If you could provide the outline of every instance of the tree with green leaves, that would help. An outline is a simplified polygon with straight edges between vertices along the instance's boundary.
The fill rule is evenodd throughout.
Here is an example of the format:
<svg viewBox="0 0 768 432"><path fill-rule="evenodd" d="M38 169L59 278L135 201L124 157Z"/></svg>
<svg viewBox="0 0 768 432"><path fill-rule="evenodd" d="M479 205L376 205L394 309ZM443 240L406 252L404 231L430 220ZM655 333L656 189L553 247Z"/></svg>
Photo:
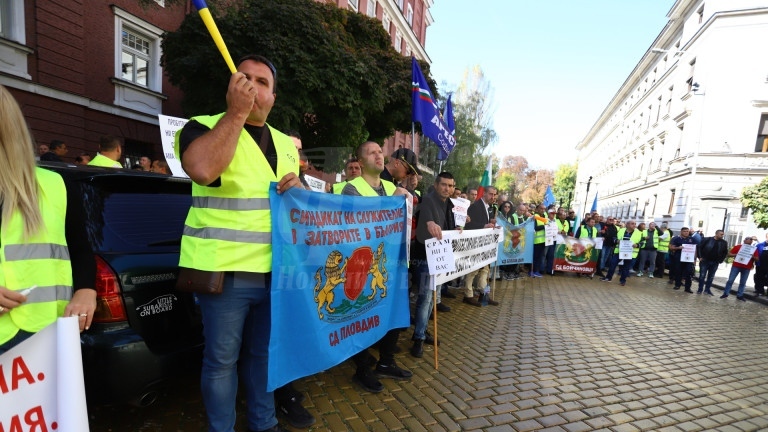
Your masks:
<svg viewBox="0 0 768 432"><path fill-rule="evenodd" d="M491 108L492 90L489 83L478 66L467 70L463 81L453 96L453 104L456 132L455 131L456 146L444 165L443 169L452 173L456 179L457 185L463 188L472 187L476 188L479 184L488 162L488 155L482 155L486 150L494 145L498 139L492 124ZM493 163L494 174L498 172L499 163L497 159Z"/></svg>
<svg viewBox="0 0 768 432"><path fill-rule="evenodd" d="M277 71L277 98L269 118L270 124L282 130L294 129L301 133L304 147L316 167L330 171L340 169L342 160L366 139L381 142L396 131L411 132L411 61L393 49L389 36L378 20L327 3L310 0L244 0L238 2L208 1L208 6L235 62L242 55L253 53L264 55L274 63ZM164 36L162 64L171 82L184 92L183 109L188 116L221 112L226 108L225 95L230 73L199 16L191 13L185 19L179 29ZM421 64L424 74L429 77L428 64Z"/></svg>
<svg viewBox="0 0 768 432"><path fill-rule="evenodd" d="M758 184L744 188L741 195L741 201L744 206L752 211L754 221L758 228L764 229L768 227L768 177L766 177Z"/></svg>
<svg viewBox="0 0 768 432"><path fill-rule="evenodd" d="M575 189L577 170L577 164L561 164L554 173L554 183L552 190L557 202L564 207L567 206L570 200L568 196L572 196Z"/></svg>

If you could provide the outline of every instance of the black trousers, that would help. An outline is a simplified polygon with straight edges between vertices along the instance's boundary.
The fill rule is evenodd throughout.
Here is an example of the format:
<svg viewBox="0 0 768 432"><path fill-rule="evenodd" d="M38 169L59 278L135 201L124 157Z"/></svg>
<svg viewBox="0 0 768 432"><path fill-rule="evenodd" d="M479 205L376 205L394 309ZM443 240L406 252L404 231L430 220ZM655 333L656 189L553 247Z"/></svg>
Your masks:
<svg viewBox="0 0 768 432"><path fill-rule="evenodd" d="M394 329L389 331L378 341L379 357L379 363L388 365L394 363L394 356L401 329ZM353 360L357 367L358 371L365 368L370 368L374 366L370 360L374 357L369 353L369 349L365 349L353 356Z"/></svg>

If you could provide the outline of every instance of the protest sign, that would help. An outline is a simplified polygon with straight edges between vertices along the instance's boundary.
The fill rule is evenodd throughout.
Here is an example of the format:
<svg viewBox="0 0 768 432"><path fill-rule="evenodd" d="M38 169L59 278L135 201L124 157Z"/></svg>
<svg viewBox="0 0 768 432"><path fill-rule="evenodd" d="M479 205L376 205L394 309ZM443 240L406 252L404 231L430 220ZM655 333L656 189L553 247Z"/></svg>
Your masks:
<svg viewBox="0 0 768 432"><path fill-rule="evenodd" d="M0 431L39 431L80 432L89 430L83 376L78 317L61 318L25 341L0 356Z"/></svg>
<svg viewBox="0 0 768 432"><path fill-rule="evenodd" d="M696 244L683 244L682 246L683 248L681 252L680 261L683 262L688 262L692 263L695 261L696 253Z"/></svg>
<svg viewBox="0 0 768 432"><path fill-rule="evenodd" d="M427 263L430 275L455 271L455 259L451 245L451 240L444 238L441 240L433 238L425 241L425 245L427 257Z"/></svg>
<svg viewBox="0 0 768 432"><path fill-rule="evenodd" d="M557 224L555 221L551 221L546 224L545 229L545 246L549 246L553 244L556 240L555 239L559 232Z"/></svg>
<svg viewBox="0 0 768 432"><path fill-rule="evenodd" d="M498 257L496 265L509 265L525 263L531 263L533 260L533 248L535 221L531 219L519 225L512 225L502 218L497 218L497 224L502 228L503 240L498 247Z"/></svg>
<svg viewBox="0 0 768 432"><path fill-rule="evenodd" d="M602 237L596 237L592 239L595 243L595 249L600 250L602 250L604 241L604 238Z"/></svg>
<svg viewBox="0 0 768 432"><path fill-rule="evenodd" d="M268 389L275 389L298 378L329 369L378 341L391 329L409 326L406 244L406 201L403 196L387 197L363 197L316 193L293 187L278 196L274 182L270 189L270 203L272 218L272 259L271 296L272 323L270 335Z"/></svg>
<svg viewBox="0 0 768 432"><path fill-rule="evenodd" d="M634 247L633 249L633 244L631 240L619 240L619 259L632 259L633 253Z"/></svg>
<svg viewBox="0 0 768 432"><path fill-rule="evenodd" d="M471 204L469 200L462 198L450 198L454 206L453 210L455 221L455 225L458 227L464 227L466 223L467 213L468 208L470 204Z"/></svg>
<svg viewBox="0 0 768 432"><path fill-rule="evenodd" d="M756 249L756 245L750 245L745 243L741 245L741 246L734 260L734 261L744 265L749 265L751 260L754 256L754 253Z"/></svg>
<svg viewBox="0 0 768 432"><path fill-rule="evenodd" d="M599 255L594 239L590 238L582 238L578 239L568 237L563 244L556 245L554 260L554 270L559 271L586 274L591 274L595 272Z"/></svg>
<svg viewBox="0 0 768 432"><path fill-rule="evenodd" d="M322 180L308 175L304 175L304 178L312 191L325 193L326 192L325 188L326 182Z"/></svg>
<svg viewBox="0 0 768 432"><path fill-rule="evenodd" d="M159 123L164 157L173 176L188 178L181 165L181 161L175 157L174 147L175 135L189 120L175 117L158 114Z"/></svg>
<svg viewBox="0 0 768 432"><path fill-rule="evenodd" d="M486 229L458 231L443 231L443 239L449 239L455 260L455 270L451 272L436 275L435 283L439 285L469 273L491 263L497 261L497 251L499 238L502 234L501 230L492 228L486 228Z"/></svg>

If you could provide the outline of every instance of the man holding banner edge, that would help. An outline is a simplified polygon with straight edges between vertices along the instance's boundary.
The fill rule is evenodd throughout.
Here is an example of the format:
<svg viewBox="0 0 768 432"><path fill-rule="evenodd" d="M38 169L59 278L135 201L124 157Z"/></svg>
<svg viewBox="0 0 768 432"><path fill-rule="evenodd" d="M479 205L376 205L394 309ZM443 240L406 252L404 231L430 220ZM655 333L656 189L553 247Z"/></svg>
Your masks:
<svg viewBox="0 0 768 432"><path fill-rule="evenodd" d="M278 193L301 185L298 176L298 153L290 138L265 123L275 100L276 70L266 58L250 54L239 61L237 72L230 78L227 93L227 112L214 116L193 117L176 136L176 154L193 183L193 203L187 218L182 239L180 266L203 272L224 272L223 293L218 295L198 295L203 318L205 343L201 388L211 431L233 431L236 418L235 409L239 361L246 390L249 427L251 431L283 431L276 419L273 395L267 391L267 355L271 320L269 280L271 269L270 215L268 193L270 182L277 182Z"/></svg>

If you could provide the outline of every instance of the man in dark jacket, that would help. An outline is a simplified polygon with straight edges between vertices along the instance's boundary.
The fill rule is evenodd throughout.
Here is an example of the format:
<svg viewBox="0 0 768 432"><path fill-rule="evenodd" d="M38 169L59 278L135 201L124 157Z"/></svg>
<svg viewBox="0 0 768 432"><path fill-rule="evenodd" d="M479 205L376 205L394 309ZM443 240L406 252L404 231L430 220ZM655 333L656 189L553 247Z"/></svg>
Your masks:
<svg viewBox="0 0 768 432"><path fill-rule="evenodd" d="M495 209L491 206L496 200L497 191L495 187L486 187L482 198L477 200L469 206L467 213L469 221L464 228L470 230L487 228L491 228L495 226ZM488 283L489 269L487 265L485 267L467 274L465 280L465 295L463 301L474 306L481 306L481 304L474 294L474 282L477 278L478 289L484 289ZM498 302L489 299L489 304L498 306Z"/></svg>
<svg viewBox="0 0 768 432"><path fill-rule="evenodd" d="M435 187L433 191L425 195L420 206L420 215L416 230L416 241L412 250L412 258L418 262L419 282L418 295L415 308L415 327L412 339L414 343L411 349L411 354L420 359L423 355L423 343L434 344L434 340L426 331L433 298L432 288L429 283L430 277L426 259L425 241L433 238L442 239L442 231L455 229L455 221L449 199L456 183L451 173L441 172L435 179Z"/></svg>
<svg viewBox="0 0 768 432"><path fill-rule="evenodd" d="M697 254L700 261L699 287L696 294L706 293L708 295L713 295L710 289L719 264L724 261L728 253L728 245L724 238L724 234L723 230L717 230L714 237L708 237L703 239L697 249Z"/></svg>
<svg viewBox="0 0 768 432"><path fill-rule="evenodd" d="M618 230L615 224L615 217L608 217L601 231L601 235L604 239L596 275L599 277L606 277L602 272L603 268L606 268L611 261L612 256L614 252L614 249L617 243L617 234Z"/></svg>

